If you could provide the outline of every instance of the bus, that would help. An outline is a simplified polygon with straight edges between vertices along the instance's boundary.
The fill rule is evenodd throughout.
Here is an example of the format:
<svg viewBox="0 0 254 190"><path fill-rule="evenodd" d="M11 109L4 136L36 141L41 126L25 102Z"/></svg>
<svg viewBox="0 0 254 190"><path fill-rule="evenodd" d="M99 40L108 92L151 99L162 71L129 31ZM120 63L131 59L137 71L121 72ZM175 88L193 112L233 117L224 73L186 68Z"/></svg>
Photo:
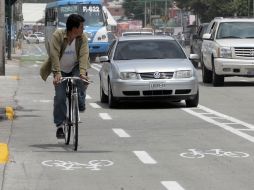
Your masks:
<svg viewBox="0 0 254 190"><path fill-rule="evenodd" d="M105 55L107 53L110 42L109 43L107 32L107 16L103 10L103 8L101 0L57 0L47 4L45 12L45 45L48 52L48 48L53 32L58 28L66 28L66 20L69 15L74 13L82 15L85 19L84 28L84 32L87 36L89 46L90 58L93 59L97 56Z"/></svg>

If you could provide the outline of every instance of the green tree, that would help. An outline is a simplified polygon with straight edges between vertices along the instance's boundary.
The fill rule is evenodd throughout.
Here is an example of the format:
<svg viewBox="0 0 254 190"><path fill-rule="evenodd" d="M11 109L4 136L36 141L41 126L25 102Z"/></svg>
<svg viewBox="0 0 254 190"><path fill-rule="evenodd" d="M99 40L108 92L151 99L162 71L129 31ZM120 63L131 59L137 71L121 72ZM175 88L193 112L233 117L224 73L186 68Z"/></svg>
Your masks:
<svg viewBox="0 0 254 190"><path fill-rule="evenodd" d="M176 0L178 6L187 10L193 11L194 13L198 15L202 22L208 22L215 17L228 17L237 15L238 16L248 16L248 12L249 14L253 11L251 3L251 0Z"/></svg>

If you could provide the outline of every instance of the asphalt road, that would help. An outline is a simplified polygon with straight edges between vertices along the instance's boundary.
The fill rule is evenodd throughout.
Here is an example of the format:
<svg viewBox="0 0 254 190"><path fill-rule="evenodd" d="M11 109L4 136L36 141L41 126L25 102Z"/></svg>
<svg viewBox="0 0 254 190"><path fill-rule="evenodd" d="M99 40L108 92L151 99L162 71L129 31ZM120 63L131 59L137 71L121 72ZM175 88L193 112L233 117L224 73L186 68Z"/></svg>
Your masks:
<svg viewBox="0 0 254 190"><path fill-rule="evenodd" d="M45 83L39 76L39 68L45 56L45 47L41 44L37 45L33 44L28 45L24 44L18 72L20 78L15 97L16 103L16 118L13 123L9 144L10 160L6 165L2 180L1 190L78 190L82 189L91 190L241 190L254 190L254 123L253 110L254 78L226 78L225 87L214 87L202 84L200 69L200 104L198 108L185 108L185 103L155 102L123 102L118 109L109 109L107 104L101 104L99 100L99 82L98 71L101 65L97 63L93 64L88 76L95 82L90 85L87 91L87 110L81 114L81 119L78 152L73 152L71 146L66 146L63 140L56 140L52 114L54 89L52 83L52 77Z"/></svg>

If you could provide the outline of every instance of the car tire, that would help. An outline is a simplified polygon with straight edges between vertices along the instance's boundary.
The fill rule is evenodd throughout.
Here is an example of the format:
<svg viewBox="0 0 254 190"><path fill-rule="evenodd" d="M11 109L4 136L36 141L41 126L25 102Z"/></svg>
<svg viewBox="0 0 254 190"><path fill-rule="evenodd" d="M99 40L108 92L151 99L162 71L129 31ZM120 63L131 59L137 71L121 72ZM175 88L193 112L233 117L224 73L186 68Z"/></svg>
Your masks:
<svg viewBox="0 0 254 190"><path fill-rule="evenodd" d="M199 68L198 67L199 62L194 60L191 60L192 63L195 68ZM193 51L193 47L191 45L190 49L190 53L193 54L194 52Z"/></svg>
<svg viewBox="0 0 254 190"><path fill-rule="evenodd" d="M202 77L203 83L212 83L212 72L206 68L206 67L202 59L201 60L202 73Z"/></svg>
<svg viewBox="0 0 254 190"><path fill-rule="evenodd" d="M199 90L198 90L196 95L192 98L185 100L186 103L186 107L197 107L199 102Z"/></svg>
<svg viewBox="0 0 254 190"><path fill-rule="evenodd" d="M103 89L101 79L100 82L100 99L101 103L105 103L108 102L108 96L105 94Z"/></svg>
<svg viewBox="0 0 254 190"><path fill-rule="evenodd" d="M198 68L199 62L192 60L191 61L192 63L195 68Z"/></svg>
<svg viewBox="0 0 254 190"><path fill-rule="evenodd" d="M212 78L212 82L213 86L217 87L218 86L223 86L224 84L224 76L218 75L216 74L215 69L214 63L213 62L213 67Z"/></svg>
<svg viewBox="0 0 254 190"><path fill-rule="evenodd" d="M108 103L110 108L115 108L117 105L117 101L115 97L113 95L111 85L109 80L108 85Z"/></svg>

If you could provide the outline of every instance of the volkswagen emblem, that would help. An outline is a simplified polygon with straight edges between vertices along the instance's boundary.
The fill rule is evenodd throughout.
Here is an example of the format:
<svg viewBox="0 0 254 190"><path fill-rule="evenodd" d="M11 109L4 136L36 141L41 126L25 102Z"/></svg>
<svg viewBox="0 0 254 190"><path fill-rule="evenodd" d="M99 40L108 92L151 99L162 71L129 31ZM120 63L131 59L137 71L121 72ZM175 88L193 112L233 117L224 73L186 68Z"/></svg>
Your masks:
<svg viewBox="0 0 254 190"><path fill-rule="evenodd" d="M154 71L154 77L155 79L159 79L160 77L160 72L156 71L155 73Z"/></svg>

